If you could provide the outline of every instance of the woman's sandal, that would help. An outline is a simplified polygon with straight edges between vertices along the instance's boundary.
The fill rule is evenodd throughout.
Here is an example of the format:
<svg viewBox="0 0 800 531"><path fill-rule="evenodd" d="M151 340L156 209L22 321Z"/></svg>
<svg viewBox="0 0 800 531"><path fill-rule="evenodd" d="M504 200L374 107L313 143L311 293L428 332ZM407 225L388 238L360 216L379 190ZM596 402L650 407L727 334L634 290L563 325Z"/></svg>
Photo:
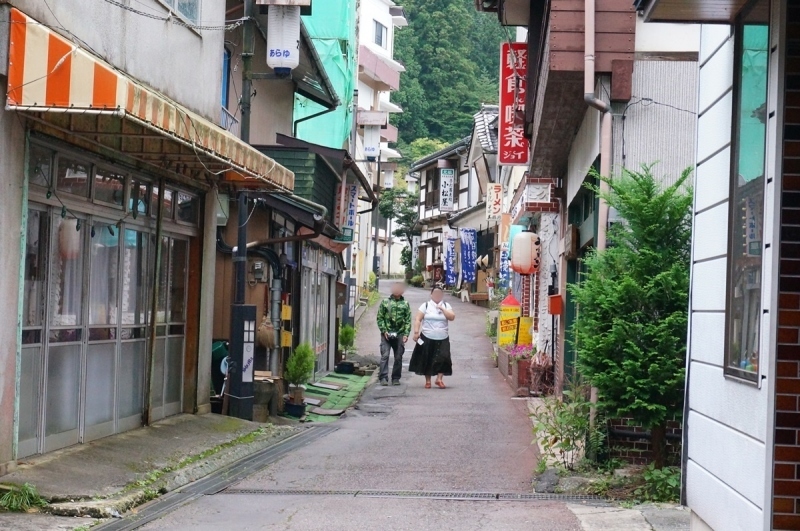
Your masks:
<svg viewBox="0 0 800 531"><path fill-rule="evenodd" d="M446 388L446 386L443 381L439 380L438 379L435 383L439 388L444 389Z"/></svg>
<svg viewBox="0 0 800 531"><path fill-rule="evenodd" d="M426 389L430 389L431 388L431 384L430 382L426 382L425 387Z"/></svg>

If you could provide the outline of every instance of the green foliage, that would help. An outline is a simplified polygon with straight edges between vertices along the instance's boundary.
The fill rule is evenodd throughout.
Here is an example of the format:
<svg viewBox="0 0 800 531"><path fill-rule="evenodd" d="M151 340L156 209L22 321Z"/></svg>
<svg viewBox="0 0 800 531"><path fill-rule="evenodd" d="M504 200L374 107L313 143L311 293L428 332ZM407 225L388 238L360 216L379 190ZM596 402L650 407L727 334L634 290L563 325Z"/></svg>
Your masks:
<svg viewBox="0 0 800 531"><path fill-rule="evenodd" d="M404 64L406 71L401 77L400 88L392 97L405 111L391 117L398 127L402 144L408 144L415 138L428 137L441 139L449 143L467 135L472 130L473 114L479 110L481 103L497 102L499 67L499 43L505 37L495 14L477 12L470 0L408 0L403 3L410 25L398 31L395 37L395 58Z"/></svg>
<svg viewBox="0 0 800 531"><path fill-rule="evenodd" d="M349 352L352 348L354 344L355 336L356 332L355 328L349 325L345 325L341 327L339 335L339 345L343 348L345 353Z"/></svg>
<svg viewBox="0 0 800 531"><path fill-rule="evenodd" d="M396 174L403 176L407 174L412 163L436 152L446 147L448 143L443 141L420 136L409 143L405 143L402 138L398 139L397 147L403 157L398 162L398 168Z"/></svg>
<svg viewBox="0 0 800 531"><path fill-rule="evenodd" d="M414 275L408 282L411 286L418 287L423 287L424 285L424 279L422 275Z"/></svg>
<svg viewBox="0 0 800 531"><path fill-rule="evenodd" d="M662 187L652 174L652 165L644 165L641 172L625 170L622 178L611 180L594 175L608 184L611 192L604 194L596 187L590 186L614 208L625 222L615 224L608 233L609 249L599 253L591 253L585 260L586 272L579 283L568 286L580 310L573 326L579 373L599 390L599 407L610 417L632 417L634 423L652 430L655 459L658 469L664 466L665 422L680 416L683 404L688 296L692 196L685 186L691 170L686 169L676 183L668 187Z"/></svg>
<svg viewBox="0 0 800 531"><path fill-rule="evenodd" d="M377 285L377 277L374 271L370 271L368 275L367 288L367 289L371 291L375 290L375 289Z"/></svg>
<svg viewBox="0 0 800 531"><path fill-rule="evenodd" d="M677 502L680 496L681 476L680 468L676 467L672 467L656 468L655 464L651 464L643 472L644 485L637 489L634 494L643 501L654 502Z"/></svg>
<svg viewBox="0 0 800 531"><path fill-rule="evenodd" d="M301 343L293 352L287 360L284 372L284 376L288 383L298 386L307 383L312 376L315 368L316 357L311 347L308 343Z"/></svg>
<svg viewBox="0 0 800 531"><path fill-rule="evenodd" d="M28 482L20 486L14 486L0 498L0 509L12 512L25 512L32 508L43 507L47 505L47 501L40 496L36 488Z"/></svg>
<svg viewBox="0 0 800 531"><path fill-rule="evenodd" d="M410 246L405 246L401 251L400 263L404 266L406 272L413 271L411 262L412 260L412 252Z"/></svg>
<svg viewBox="0 0 800 531"><path fill-rule="evenodd" d="M394 220L395 229L393 235L397 237L402 238L407 242L409 246L412 244L412 238L415 233L414 228L418 220L418 200L417 196L408 194L405 189L395 188L383 190L380 196L378 207L381 215L388 220Z"/></svg>
<svg viewBox="0 0 800 531"><path fill-rule="evenodd" d="M494 290L494 294L493 298L489 302L489 308L492 310L499 310L501 302L508 296L509 290L508 288L497 288L497 286Z"/></svg>
<svg viewBox="0 0 800 531"><path fill-rule="evenodd" d="M563 392L563 398L549 397L542 399L541 404L531 416L533 420L533 431L536 438L541 441L544 453L543 457L557 462L567 470L574 470L576 465L580 460L582 452L592 450L588 446L596 443L598 437L593 437L590 422L591 403L588 399L589 387L584 384L576 384L570 389Z"/></svg>
<svg viewBox="0 0 800 531"><path fill-rule="evenodd" d="M486 335L490 338L497 338L497 319L491 319L489 312L486 312Z"/></svg>

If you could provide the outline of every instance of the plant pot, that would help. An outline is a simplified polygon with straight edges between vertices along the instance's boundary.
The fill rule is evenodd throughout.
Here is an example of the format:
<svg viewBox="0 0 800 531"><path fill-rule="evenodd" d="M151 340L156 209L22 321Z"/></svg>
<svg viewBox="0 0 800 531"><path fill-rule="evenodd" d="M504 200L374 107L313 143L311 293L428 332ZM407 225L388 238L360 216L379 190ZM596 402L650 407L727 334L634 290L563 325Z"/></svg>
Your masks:
<svg viewBox="0 0 800 531"><path fill-rule="evenodd" d="M498 347L497 352L497 365L501 373L505 378L509 378L509 373L510 363L508 353L506 349L502 347Z"/></svg>
<svg viewBox="0 0 800 531"><path fill-rule="evenodd" d="M304 393L305 389L302 385L300 386L296 386L290 383L288 392L289 398L289 402L293 404L304 404Z"/></svg>
<svg viewBox="0 0 800 531"><path fill-rule="evenodd" d="M530 368L531 364L531 359L522 359L512 363L511 379L510 380L511 386L518 396L527 396L530 394L531 376Z"/></svg>
<svg viewBox="0 0 800 531"><path fill-rule="evenodd" d="M305 415L306 405L303 403L299 404L295 404L287 400L285 403L285 410L286 414L296 418L301 418Z"/></svg>

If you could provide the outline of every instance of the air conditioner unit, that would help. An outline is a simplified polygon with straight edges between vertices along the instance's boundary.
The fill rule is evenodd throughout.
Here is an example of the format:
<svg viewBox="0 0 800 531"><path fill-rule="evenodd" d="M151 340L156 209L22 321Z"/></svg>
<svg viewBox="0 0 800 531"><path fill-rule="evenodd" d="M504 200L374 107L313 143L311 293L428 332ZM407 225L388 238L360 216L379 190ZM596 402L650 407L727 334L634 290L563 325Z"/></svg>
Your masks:
<svg viewBox="0 0 800 531"><path fill-rule="evenodd" d="M566 228L564 239L564 257L568 260L574 260L578 258L579 244L579 228L573 224L569 224Z"/></svg>

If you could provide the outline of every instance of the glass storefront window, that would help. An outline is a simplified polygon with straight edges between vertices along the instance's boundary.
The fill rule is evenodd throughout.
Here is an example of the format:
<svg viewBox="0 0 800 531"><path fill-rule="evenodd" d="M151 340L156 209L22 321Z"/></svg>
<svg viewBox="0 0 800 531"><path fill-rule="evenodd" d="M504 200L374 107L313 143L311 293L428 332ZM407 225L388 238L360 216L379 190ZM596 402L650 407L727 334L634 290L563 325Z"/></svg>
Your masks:
<svg viewBox="0 0 800 531"><path fill-rule="evenodd" d="M94 185L94 199L101 202L118 206L122 206L124 198L125 180L125 176L115 172L97 167L95 174Z"/></svg>
<svg viewBox="0 0 800 531"><path fill-rule="evenodd" d="M91 172L91 168L89 164L68 157L59 155L58 160L58 167L56 185L56 189L60 192L64 192L84 197L88 197L89 193L89 180Z"/></svg>
<svg viewBox="0 0 800 531"><path fill-rule="evenodd" d="M112 325L117 323L117 297L119 254L119 233L112 224L113 235L108 223L94 222L95 236L90 239L91 257L91 268L89 276L89 325Z"/></svg>
<svg viewBox="0 0 800 531"><path fill-rule="evenodd" d="M73 218L61 218L58 213L53 213L53 222L55 238L51 260L50 317L51 326L61 327L81 325L83 321L81 308L82 304L84 260L83 245L85 230L77 230L77 220Z"/></svg>
<svg viewBox="0 0 800 531"><path fill-rule="evenodd" d="M171 243L170 270L170 291L169 304L170 322L185 322L185 303L186 295L185 290L187 271L187 265L188 241L174 239Z"/></svg>
<svg viewBox="0 0 800 531"><path fill-rule="evenodd" d="M147 279L148 261L147 256L149 235L133 230L125 230L122 269L121 300L122 313L121 322L122 326L142 325L146 323L147 305L146 293L147 289ZM127 338L123 332L123 339Z"/></svg>
<svg viewBox="0 0 800 531"><path fill-rule="evenodd" d="M28 212L25 267L23 309L23 327L42 326L46 299L46 283L49 237L49 230L50 220L46 212L29 208Z"/></svg>
<svg viewBox="0 0 800 531"><path fill-rule="evenodd" d="M734 123L731 181L727 302L726 374L756 381L759 370L759 359L763 233L766 143L767 99L769 48L769 0L758 0L750 5L738 18L734 29L735 43Z"/></svg>
<svg viewBox="0 0 800 531"><path fill-rule="evenodd" d="M177 202L176 219L179 221L188 223L197 224L198 220L199 206L199 199L195 196L182 192L177 192Z"/></svg>
<svg viewBox="0 0 800 531"><path fill-rule="evenodd" d="M149 185L140 181L135 179L131 181L131 191L129 209L133 214L133 217L136 218L138 214L147 215L149 211L150 200L149 191Z"/></svg>
<svg viewBox="0 0 800 531"><path fill-rule="evenodd" d="M51 171L54 152L53 151L35 144L30 144L29 151L29 162L28 171L30 184L46 187L51 187Z"/></svg>

